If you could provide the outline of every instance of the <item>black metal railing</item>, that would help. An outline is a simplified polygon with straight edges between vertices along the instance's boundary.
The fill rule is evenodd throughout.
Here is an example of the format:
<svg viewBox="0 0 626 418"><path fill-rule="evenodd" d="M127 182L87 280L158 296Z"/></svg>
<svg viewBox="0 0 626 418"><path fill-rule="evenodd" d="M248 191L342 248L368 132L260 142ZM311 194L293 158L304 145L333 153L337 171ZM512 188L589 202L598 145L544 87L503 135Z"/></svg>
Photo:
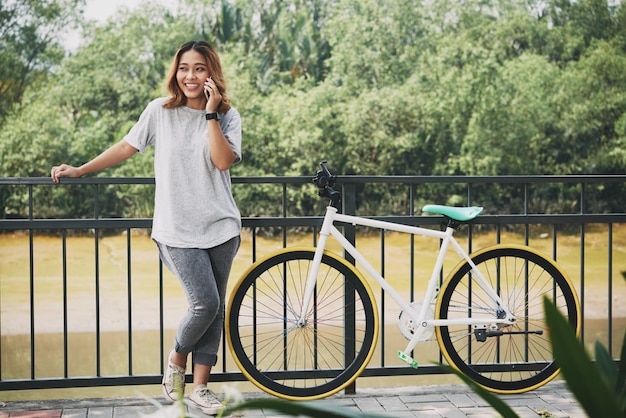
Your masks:
<svg viewBox="0 0 626 418"><path fill-rule="evenodd" d="M153 185L153 178L99 178L65 179L58 187L77 185L93 187L94 215L86 219L65 219L35 218L36 204L33 198L35 188L54 187L49 178L0 178L0 187L22 188L26 199L23 218L0 219L0 240L6 241L16 234L27 238L28 266L16 266L22 273L17 279L24 288L20 303L3 298L15 284L15 275L7 272L13 268L8 244L0 248L0 351L0 390L9 390L159 384L162 376L167 334L164 277L166 273L157 257L153 258L158 282L154 282L153 291L158 319L153 327L158 334L158 348L149 355L151 366L147 372L137 370L134 361L142 348L137 347L134 315L136 302L133 292L136 280L133 264L137 262L134 234L138 231L147 232L151 226L151 218L102 218L99 209L99 196L101 187L119 185ZM507 231L517 231L523 242L532 246L536 245L535 228L543 231L542 244L548 239L549 255L556 259L563 247L562 240L577 241L578 253L576 264L567 270L579 293L585 321L581 338L588 343L584 328L588 323L584 310L597 303L602 303L601 327L611 354L615 353L614 329L623 330L623 318L614 314L615 291L624 291L623 283L616 280L626 267L616 253L623 250L623 240L616 239L615 230L624 231L626 213L619 211L595 213L587 208L598 207L597 196L589 197L586 189L626 184L626 176L505 176L501 177L343 176L340 181L343 195L342 212L415 225L438 225L440 218L419 215L420 203L450 203L426 201L433 185L454 186L466 205L480 203L481 191L504 185L515 185L521 209L507 213L481 215L467 230L467 245L470 252L477 230L491 230L497 243ZM265 237L264 230L279 231L280 245L287 246L294 235L309 234L311 245L315 244L317 229L321 223L323 212L294 217L289 210L289 190L310 184L310 177L234 177L233 191L255 185L274 185L281 188L280 211L273 216L252 217L243 213L243 223L250 250L249 254L239 256L237 262L249 266L266 248L258 242ZM80 274L91 278L93 308L89 314L95 326L88 333L95 348L92 373L73 372L74 360L69 349L77 320L70 315L67 289L78 268L68 254L69 235L74 231L90 231L93 239L94 260L88 271ZM126 357L125 370L110 372L102 367L104 339L110 338L105 329L111 320L103 310L103 293L106 289L102 282L103 268L100 263L102 239L109 231L123 231L125 238L125 292L125 323L116 325L126 335L122 339ZM54 277L60 284L58 308L63 318L52 347L42 349L40 341L50 344L50 330L40 323L39 292L45 292L38 284L48 279L47 273L36 270L39 240L52 233L60 240L58 277ZM392 331L385 330L385 296L381 294L382 331L379 352L361 376L384 376L445 373L435 365L425 365L416 370L390 362L386 357L385 340ZM359 199L363 189L373 185L400 188L407 196L405 209L389 211L383 205L374 213L360 213ZM532 200L533 189L548 184L572 187L577 191L570 213L543 213ZM211 381L237 381L246 379L234 365L224 343L220 363L212 373ZM590 259L586 240L590 228L601 232L604 260ZM405 291L412 296L416 287L414 252L410 250ZM63 353L54 362L62 365L53 371L40 371L41 357L51 351ZM386 271L387 237L380 232L380 272ZM358 246L356 229L348 225L343 227L347 238ZM7 364L18 350L23 367L15 374L15 364ZM594 291L591 300L587 301L588 283L591 279L603 292ZM16 335L24 337L24 342L16 343ZM15 323L23 323L24 328L16 330Z"/></svg>

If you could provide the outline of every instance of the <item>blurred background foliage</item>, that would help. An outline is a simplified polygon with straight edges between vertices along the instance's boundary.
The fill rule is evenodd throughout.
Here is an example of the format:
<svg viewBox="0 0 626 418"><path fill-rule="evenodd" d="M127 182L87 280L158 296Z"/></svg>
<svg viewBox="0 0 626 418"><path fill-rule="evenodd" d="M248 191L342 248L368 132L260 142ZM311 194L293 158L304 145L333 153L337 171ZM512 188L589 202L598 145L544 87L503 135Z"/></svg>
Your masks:
<svg viewBox="0 0 626 418"><path fill-rule="evenodd" d="M243 162L230 171L234 176L313 176L320 160L327 159L334 173L362 175L459 175L624 174L626 166L626 7L616 0L179 0L175 10L146 1L132 11L122 10L102 24L84 18L85 0L4 0L0 5L0 177L47 177L53 164L80 165L124 137L150 99L166 94L162 84L177 46L190 39L204 39L216 45L221 55L233 104L243 116ZM36 188L36 199L57 203L38 206L38 217L85 217L93 214L92 191L89 187ZM151 216L152 189L145 185L101 189L101 216ZM236 198L244 216L261 216L277 212L277 190L273 186L236 187ZM546 212L570 213L577 191L549 187L536 192L536 205ZM407 196L391 187L366 188L360 204L404 209ZM152 155L149 151L97 176L153 176ZM0 217L26 215L24 189L0 187ZM596 211L622 211L623 186L586 191L598 197ZM510 212L512 194L494 187L482 194L491 212ZM311 190L289 189L290 213L311 215ZM73 51L61 42L68 30L80 31L83 40ZM452 203L443 191L428 190L439 203Z"/></svg>

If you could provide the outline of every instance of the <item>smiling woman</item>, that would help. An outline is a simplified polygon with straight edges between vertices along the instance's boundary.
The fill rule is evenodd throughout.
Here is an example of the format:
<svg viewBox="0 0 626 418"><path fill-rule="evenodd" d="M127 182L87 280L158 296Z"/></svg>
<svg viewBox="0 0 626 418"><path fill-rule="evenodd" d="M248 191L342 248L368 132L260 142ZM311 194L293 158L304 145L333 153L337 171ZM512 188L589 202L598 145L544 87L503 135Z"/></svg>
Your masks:
<svg viewBox="0 0 626 418"><path fill-rule="evenodd" d="M170 96L156 99L150 102L128 134L120 141L80 167L63 164L52 167L51 178L58 184L63 177L77 177L100 171L127 160L135 154L145 152L149 146L154 146L155 202L151 237L157 245L162 261L179 280L187 297L189 307L180 324L172 349L167 357L167 366L163 379L163 393L173 401L177 400L177 389L184 386L188 356L192 353L193 369L193 389L189 399L206 413L214 413L223 406L206 386L212 369L216 362L222 333L227 283L233 260L240 246L241 217L231 191L230 167L241 160L242 118L228 100L220 59L215 49L205 41L189 41L179 47L172 62L166 84Z"/></svg>

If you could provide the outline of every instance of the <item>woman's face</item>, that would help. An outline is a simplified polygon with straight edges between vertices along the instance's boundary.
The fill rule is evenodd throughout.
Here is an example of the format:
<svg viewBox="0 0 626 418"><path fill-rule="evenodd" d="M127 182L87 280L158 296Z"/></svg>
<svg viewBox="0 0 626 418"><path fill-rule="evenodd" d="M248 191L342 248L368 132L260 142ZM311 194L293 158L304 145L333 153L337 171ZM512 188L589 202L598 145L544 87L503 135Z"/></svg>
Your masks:
<svg viewBox="0 0 626 418"><path fill-rule="evenodd" d="M209 76L207 63L205 57L197 51L192 49L183 53L180 58L176 75L178 85L187 98L187 106L196 109L203 109L206 103L206 99L204 95L204 83Z"/></svg>

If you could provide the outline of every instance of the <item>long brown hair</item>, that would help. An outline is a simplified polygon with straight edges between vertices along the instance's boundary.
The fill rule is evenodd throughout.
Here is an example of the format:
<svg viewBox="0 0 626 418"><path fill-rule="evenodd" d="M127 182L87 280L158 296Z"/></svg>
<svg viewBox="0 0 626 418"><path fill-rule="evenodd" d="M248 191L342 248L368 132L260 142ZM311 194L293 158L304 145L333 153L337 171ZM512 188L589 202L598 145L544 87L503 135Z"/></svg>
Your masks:
<svg viewBox="0 0 626 418"><path fill-rule="evenodd" d="M186 105L187 99L180 87L176 77L181 56L186 52L193 49L204 56L207 62L208 73L212 78L216 85L222 97L221 103L218 107L218 112L223 113L227 112L231 106L230 101L226 92L226 84L223 73L219 56L215 48L205 41L188 41L179 47L172 62L166 82L166 87L171 95L162 106L166 108L173 108Z"/></svg>

